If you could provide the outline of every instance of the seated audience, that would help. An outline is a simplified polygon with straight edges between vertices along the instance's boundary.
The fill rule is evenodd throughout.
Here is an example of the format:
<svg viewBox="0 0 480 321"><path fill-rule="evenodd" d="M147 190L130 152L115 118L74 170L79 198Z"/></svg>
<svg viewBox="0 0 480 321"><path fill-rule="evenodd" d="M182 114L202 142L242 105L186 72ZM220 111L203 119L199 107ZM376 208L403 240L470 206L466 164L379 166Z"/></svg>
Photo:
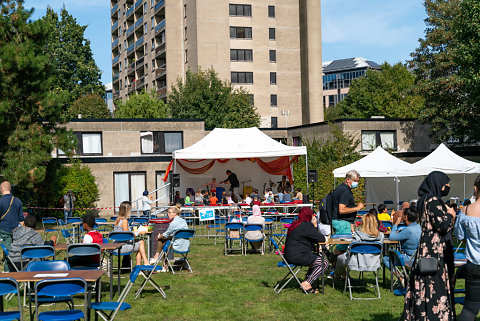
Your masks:
<svg viewBox="0 0 480 321"><path fill-rule="evenodd" d="M420 238L422 232L421 227L417 222L418 218L418 214L414 210L410 208L406 208L403 213L395 213L393 220L393 226L390 234L389 239L395 241L400 241L402 252L402 256L405 261L413 260L414 256L419 244ZM388 256L384 256L383 259L384 265L390 270L390 260ZM406 227L399 229L399 224L403 222L406 224Z"/></svg>
<svg viewBox="0 0 480 321"><path fill-rule="evenodd" d="M388 232L388 230L383 224L378 217L380 215L374 207L367 212L372 214L376 217L378 225L378 230L383 233ZM382 203L381 205L383 205Z"/></svg>
<svg viewBox="0 0 480 321"><path fill-rule="evenodd" d="M274 196L272 191L268 191L265 195L265 201L262 203L274 203Z"/></svg>
<svg viewBox="0 0 480 321"><path fill-rule="evenodd" d="M129 223L128 221L131 215L131 203L128 201L123 201L120 205L119 214L115 222L114 231L130 231ZM144 240L134 241L134 244L126 244L121 247L121 252L125 253L128 252L136 252L136 265L140 265L143 258L144 265L149 265L149 261L147 258L145 250L145 245ZM145 232L140 232L140 234L145 234ZM118 252L118 250L115 251Z"/></svg>
<svg viewBox="0 0 480 321"><path fill-rule="evenodd" d="M187 192L187 196L185 198L185 205L193 205L193 202L191 200L191 193L189 192Z"/></svg>
<svg viewBox="0 0 480 321"><path fill-rule="evenodd" d="M101 245L103 242L103 236L99 232L94 229L95 224L95 217L91 214L86 214L82 217L83 229L87 232L83 238L83 243L95 243ZM88 266L92 264L100 264L100 255L93 257L86 257L74 256L69 258L69 262L71 266Z"/></svg>
<svg viewBox="0 0 480 321"><path fill-rule="evenodd" d="M328 260L324 259L316 253L314 253L316 244L319 242L325 242L325 237L317 230L317 220L310 208L305 207L299 212L298 219L291 224L288 229L284 250L284 255L288 263L300 266L310 266L305 279L301 284L304 290L310 293L314 293L315 291L312 287L313 282L328 268Z"/></svg>
<svg viewBox="0 0 480 321"><path fill-rule="evenodd" d="M303 201L303 195L301 191L301 188L297 188L296 190L296 194L294 198L294 200L298 200Z"/></svg>
<svg viewBox="0 0 480 321"><path fill-rule="evenodd" d="M253 205L252 210L252 215L249 216L247 220L247 224L261 224L263 229L265 226L265 220L261 215L261 211L259 206L257 205ZM245 238L247 238L251 240L260 240L264 238L262 231L247 231L245 234ZM251 247L255 250L258 250L260 247L262 242L255 242L253 243L249 243L253 246Z"/></svg>
<svg viewBox="0 0 480 321"><path fill-rule="evenodd" d="M203 197L203 205L208 205L210 204L209 195L208 191L204 190L202 191Z"/></svg>
<svg viewBox="0 0 480 321"><path fill-rule="evenodd" d="M476 202L465 206L457 217L455 223L455 234L458 239L466 241L466 248L465 252L467 260L467 264L463 267L465 276L465 303L458 319L460 321L475 320L480 310L480 222L480 202ZM480 198L480 174L474 182L474 193L477 200Z"/></svg>
<svg viewBox="0 0 480 321"><path fill-rule="evenodd" d="M221 204L226 204L224 205L228 204L227 194L225 190L222 192L221 199L219 200Z"/></svg>
<svg viewBox="0 0 480 321"><path fill-rule="evenodd" d="M21 268L21 249L26 246L30 246L49 245L54 246L58 240L56 235L51 236L50 240L45 242L40 234L34 230L38 221L34 215L28 215L24 221L24 226L20 225L13 230L11 249L9 255L14 264L19 271ZM24 267L30 261L26 259L23 263ZM10 267L8 271L15 271L14 267Z"/></svg>
<svg viewBox="0 0 480 321"><path fill-rule="evenodd" d="M385 204L382 204L378 205L378 214L377 216L378 220L383 221L389 221L391 220L391 216L387 213L387 207Z"/></svg>
<svg viewBox="0 0 480 321"><path fill-rule="evenodd" d="M203 201L203 195L201 190L199 189L197 189L195 196L195 205L202 205Z"/></svg>
<svg viewBox="0 0 480 321"><path fill-rule="evenodd" d="M292 200L292 198L290 192L290 188L288 188L285 191L284 195L283 193L283 202L291 202Z"/></svg>
<svg viewBox="0 0 480 321"><path fill-rule="evenodd" d="M283 197L285 192L283 188L277 188L277 192L276 199L278 203L283 202Z"/></svg>
<svg viewBox="0 0 480 321"><path fill-rule="evenodd" d="M235 203L232 198L232 196L230 192L227 194L227 204L228 204L230 205Z"/></svg>
<svg viewBox="0 0 480 321"><path fill-rule="evenodd" d="M246 204L250 205L252 202L252 198L247 194L245 194L246 196L244 200L243 201L244 204Z"/></svg>
<svg viewBox="0 0 480 321"><path fill-rule="evenodd" d="M150 261L151 264L154 264L158 258L162 250L164 244L167 240L171 240L174 233L179 230L184 229L188 229L187 223L184 219L179 216L181 212L179 206L173 206L168 209L168 217L172 220L169 225L166 231L162 234L158 234L157 238L158 242L155 255ZM179 251L188 251L190 243L188 239L176 239L172 246L174 250ZM173 259L173 253L169 253L169 259ZM166 269L162 270L166 272Z"/></svg>
<svg viewBox="0 0 480 321"><path fill-rule="evenodd" d="M213 192L211 194L210 200L209 198L210 204L211 205L217 205L218 200L216 196L216 194L217 193Z"/></svg>
<svg viewBox="0 0 480 321"><path fill-rule="evenodd" d="M379 242L383 243L384 235L383 233L379 232L376 214L368 213L362 216L362 224L360 228L355 231L353 237L355 241L362 241ZM336 267L335 271L335 275L344 277L348 259L347 254L349 253L343 253L337 257ZM360 260L355 264L370 266L374 263L370 260L379 260L380 258L376 256L368 257L370 256L364 256L365 261L361 262Z"/></svg>
<svg viewBox="0 0 480 321"><path fill-rule="evenodd" d="M253 199L252 200L256 197L257 197L259 201L260 199L260 195L259 197L258 189L254 189L253 193L249 196Z"/></svg>

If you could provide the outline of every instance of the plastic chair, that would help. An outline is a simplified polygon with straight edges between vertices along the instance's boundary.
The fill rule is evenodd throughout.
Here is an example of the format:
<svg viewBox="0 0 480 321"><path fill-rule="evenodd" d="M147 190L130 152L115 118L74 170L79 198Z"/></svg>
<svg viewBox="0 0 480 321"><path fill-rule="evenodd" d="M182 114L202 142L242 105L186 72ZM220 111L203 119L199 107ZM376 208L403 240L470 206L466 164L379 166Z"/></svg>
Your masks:
<svg viewBox="0 0 480 321"><path fill-rule="evenodd" d="M19 272L17 266L14 264L9 255L9 251L8 250L3 243L0 243L0 245L1 247L8 264L9 264L9 267L13 267L14 271L10 271L13 272Z"/></svg>
<svg viewBox="0 0 480 321"><path fill-rule="evenodd" d="M133 218L130 223L129 225L132 226L137 225L141 225L148 224L148 218L140 217L136 218Z"/></svg>
<svg viewBox="0 0 480 321"><path fill-rule="evenodd" d="M244 239L245 237L244 246L245 246L244 253L246 256L247 252L247 248L249 243L256 243L261 242L260 250L262 255L264 255L265 249L265 245L263 231L263 226L260 224L245 224L244 227ZM249 231L261 231L261 232L263 236L261 239L254 240L252 239L248 239L245 234Z"/></svg>
<svg viewBox="0 0 480 321"><path fill-rule="evenodd" d="M243 233L243 227L244 227L243 223L237 222L229 222L225 224L225 233L224 252L226 256L228 253L240 250L243 256L244 247L243 242L244 242ZM237 240L240 244L240 247L235 247L235 243Z"/></svg>
<svg viewBox="0 0 480 321"><path fill-rule="evenodd" d="M47 218L42 218L42 224L45 234L45 240L47 240L48 234L51 233L58 233L58 222L57 218L53 217L45 217Z"/></svg>
<svg viewBox="0 0 480 321"><path fill-rule="evenodd" d="M461 296L454 295L454 300L455 304L459 304L464 305L465 303L465 288L460 289L456 289L456 284L457 280L461 279L465 279L465 265L461 265L463 266L458 267L455 273L454 278L454 294L464 294Z"/></svg>
<svg viewBox="0 0 480 321"><path fill-rule="evenodd" d="M399 251L393 249L389 249L388 253L390 266L390 273L391 285L390 290L396 295L404 295L406 291L404 282L408 279L408 275L405 267L405 263L404 259ZM393 288L397 281L401 286L401 288L394 291ZM394 275L397 278L394 282Z"/></svg>
<svg viewBox="0 0 480 321"><path fill-rule="evenodd" d="M23 271L23 262L25 261L36 260L44 260L51 257L54 261L55 257L55 250L53 246L46 245L43 245L39 246L27 246L22 248L21 251L21 266Z"/></svg>
<svg viewBox="0 0 480 321"><path fill-rule="evenodd" d="M19 289L19 285L17 281L11 278L4 278L0 278L0 296L11 296L17 294L18 302L18 311L0 311L0 320L18 320L22 321L23 319L22 303L21 302Z"/></svg>
<svg viewBox="0 0 480 321"><path fill-rule="evenodd" d="M182 269L186 265L188 270L193 274L193 270L190 264L188 259L188 255L190 251L190 248L185 251L179 251L174 249L173 246L177 239L184 239L188 240L192 239L195 235L195 230L191 229L182 229L176 231L173 235L170 245L165 255L168 267L170 268L173 274L175 274L174 268L173 266L171 260L167 257L170 252L173 253L180 254L182 262Z"/></svg>
<svg viewBox="0 0 480 321"><path fill-rule="evenodd" d="M41 321L58 320L78 320L86 317L88 305L87 296L87 282L80 278L65 278L63 279L57 279L45 280L38 282L35 286L35 299L36 319ZM44 297L55 298L60 296L67 297L72 297L79 294L83 294L84 308L83 310L67 310L47 311L39 313L38 310L40 297Z"/></svg>
<svg viewBox="0 0 480 321"><path fill-rule="evenodd" d="M116 221L116 220L118 216L111 216L110 219L110 221Z"/></svg>
<svg viewBox="0 0 480 321"><path fill-rule="evenodd" d="M284 227L284 224L290 224L296 219L291 218L281 217L279 222L280 226L280 233L273 233L272 235L275 240L276 238L277 243L282 245L286 237L287 232L287 228Z"/></svg>
<svg viewBox="0 0 480 321"><path fill-rule="evenodd" d="M155 271L161 271L163 268L163 263L166 257L166 254L170 246L171 241L166 241L162 247L162 251L156 261L153 265L139 265L135 266L134 270L137 269L139 270L139 275L141 275L145 278L135 295L135 300L137 299L143 290L147 283L150 283L166 300L166 295L162 288L154 281L153 282L152 277Z"/></svg>
<svg viewBox="0 0 480 321"><path fill-rule="evenodd" d="M77 270L95 270L99 269L100 265L100 261L101 249L100 245L95 243L78 243L76 244L71 244L67 246L66 257L67 262L70 264L72 269ZM98 257L98 262L96 261Z"/></svg>
<svg viewBox="0 0 480 321"><path fill-rule="evenodd" d="M365 242L355 242L350 244L347 250L347 264L345 285L344 292L345 292L347 287L349 288L350 298L351 300L356 299L380 299L380 290L378 280L378 270L381 265L381 257L383 246L383 244L378 242ZM373 298L354 298L352 294L352 287L350 277L350 271L356 271L360 272L362 277L363 272L371 272L374 274L376 283L375 287L378 292L378 296ZM365 255L374 256L378 256L378 260L376 260L375 264L371 266L363 267L359 267L355 265L355 260L357 263L360 257Z"/></svg>
<svg viewBox="0 0 480 321"><path fill-rule="evenodd" d="M384 226L385 227L390 230L392 229L393 225L391 221L382 221L384 220L380 221Z"/></svg>
<svg viewBox="0 0 480 321"><path fill-rule="evenodd" d="M283 260L279 262L278 261L277 266L279 267L288 269L288 273L275 285L274 292L278 295L292 279L295 279L298 284L305 294L309 294L301 285L301 283L297 276L303 266L298 266L291 264L289 264L283 255L280 248L276 242L273 237L269 237L270 241L273 245L275 250L281 258Z"/></svg>
<svg viewBox="0 0 480 321"><path fill-rule="evenodd" d="M109 233L108 238L109 242L118 243L128 243L134 245L135 243L135 235L133 232L129 231L114 231ZM131 256L132 253L133 255L133 250L128 252L126 252L123 248L120 252L120 257ZM117 250L111 252L115 256L119 256L119 251ZM130 271L133 271L133 264L130 257Z"/></svg>
<svg viewBox="0 0 480 321"><path fill-rule="evenodd" d="M140 268L139 270L136 266L130 274L129 279L127 283L116 301L103 302L99 302L91 303L91 307L103 320L108 321L112 321L115 317L119 311L124 311L131 308L130 304L124 302L126 297L136 280L136 279L140 273Z"/></svg>

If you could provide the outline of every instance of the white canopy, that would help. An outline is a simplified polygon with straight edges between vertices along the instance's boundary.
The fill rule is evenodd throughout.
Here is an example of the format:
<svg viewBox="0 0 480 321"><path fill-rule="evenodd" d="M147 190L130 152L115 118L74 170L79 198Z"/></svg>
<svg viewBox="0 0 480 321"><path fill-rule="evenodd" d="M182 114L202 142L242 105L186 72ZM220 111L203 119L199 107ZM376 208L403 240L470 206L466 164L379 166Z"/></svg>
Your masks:
<svg viewBox="0 0 480 321"><path fill-rule="evenodd" d="M345 166L338 168L333 171L334 177L344 177L348 171L354 169L358 171L362 177L387 177L410 176L415 176L416 174L411 167L412 165L386 152L383 148L379 146L373 152L359 160Z"/></svg>
<svg viewBox="0 0 480 321"><path fill-rule="evenodd" d="M192 146L173 152L173 159L223 159L276 157L285 156L306 155L307 151L305 146L297 147L288 146L278 142L263 133L256 127L250 128L232 129L216 128L206 136Z"/></svg>
<svg viewBox="0 0 480 321"><path fill-rule="evenodd" d="M434 151L424 158L418 161L412 165L415 171L420 170L426 175L433 171L441 171L447 174L471 174L480 173L480 164L466 159L459 156L452 151L442 143Z"/></svg>

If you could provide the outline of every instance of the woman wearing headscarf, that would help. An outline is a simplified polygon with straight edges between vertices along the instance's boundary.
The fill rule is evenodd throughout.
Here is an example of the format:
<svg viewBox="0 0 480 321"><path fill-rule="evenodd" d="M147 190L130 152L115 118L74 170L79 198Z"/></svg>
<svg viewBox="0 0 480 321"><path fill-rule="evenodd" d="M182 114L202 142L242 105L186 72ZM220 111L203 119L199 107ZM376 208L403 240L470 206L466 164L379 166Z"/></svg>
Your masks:
<svg viewBox="0 0 480 321"><path fill-rule="evenodd" d="M259 206L257 205L253 205L252 210L252 215L249 216L247 220L247 224L261 224L263 229L265 226L265 220L261 215L261 211ZM247 231L245 234L245 238L251 240L260 240L264 238L262 231ZM259 249L261 245L262 242L254 242L250 243L255 250Z"/></svg>
<svg viewBox="0 0 480 321"><path fill-rule="evenodd" d="M449 178L444 172L434 171L427 176L419 187L417 209L422 232L419 245L407 287L404 311L401 320L455 320L455 315L453 293L454 254L451 234L454 227L455 211L444 203L441 198L447 196L450 189ZM437 271L429 274L421 273L419 269L419 260L423 258L434 258L438 260Z"/></svg>
<svg viewBox="0 0 480 321"><path fill-rule="evenodd" d="M315 291L312 287L313 282L328 268L328 260L324 259L318 255L314 253L314 245L325 240L324 236L317 230L317 220L313 213L312 209L304 207L299 214L297 220L292 223L288 229L287 234L284 251L284 255L289 264L293 264L299 266L309 266L305 280L301 285L308 293L312 293Z"/></svg>

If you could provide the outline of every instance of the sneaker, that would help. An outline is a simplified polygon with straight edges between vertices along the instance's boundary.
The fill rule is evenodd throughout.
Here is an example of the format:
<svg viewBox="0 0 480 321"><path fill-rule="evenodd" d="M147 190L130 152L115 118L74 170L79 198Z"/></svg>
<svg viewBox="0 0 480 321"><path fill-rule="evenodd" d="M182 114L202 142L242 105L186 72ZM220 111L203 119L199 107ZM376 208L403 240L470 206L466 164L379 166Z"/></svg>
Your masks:
<svg viewBox="0 0 480 321"><path fill-rule="evenodd" d="M161 270L158 270L163 273L167 272L168 270L164 267L163 266Z"/></svg>
<svg viewBox="0 0 480 321"><path fill-rule="evenodd" d="M149 263L153 265L154 264L156 263L157 259L153 258L151 258L149 262Z"/></svg>

